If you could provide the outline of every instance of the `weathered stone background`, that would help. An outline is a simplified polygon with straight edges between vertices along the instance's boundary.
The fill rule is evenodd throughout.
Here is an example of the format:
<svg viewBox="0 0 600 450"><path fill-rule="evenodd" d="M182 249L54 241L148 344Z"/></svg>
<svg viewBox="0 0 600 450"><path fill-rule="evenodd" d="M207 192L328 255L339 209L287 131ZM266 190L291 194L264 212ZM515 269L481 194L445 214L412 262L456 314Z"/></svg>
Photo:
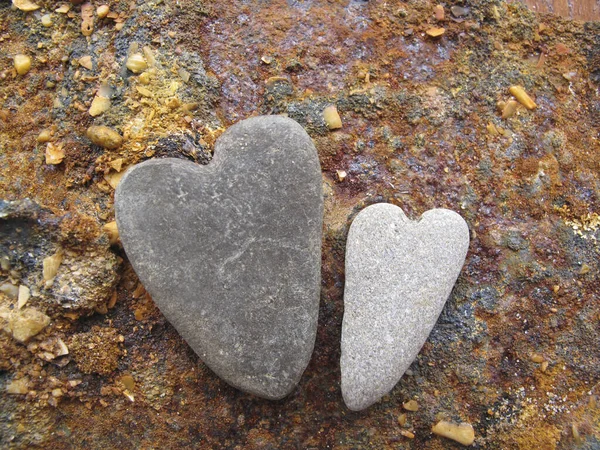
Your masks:
<svg viewBox="0 0 600 450"><path fill-rule="evenodd" d="M26 13L0 1L0 193L5 202L0 203L1 316L6 332L0 332L0 446L4 448L274 448L384 448L447 449L461 446L430 432L437 419L471 423L476 431L475 449L600 449L600 411L597 401L600 372L600 286L598 273L600 209L600 23L575 22L533 13L521 5L492 0L445 4L445 19L434 18L434 2L334 0L226 1L157 0L108 2L114 15L101 19L94 15L93 32L87 37L81 33L81 4L61 14L55 1L36 0L41 9ZM296 391L283 401L269 402L235 391L207 370L146 296L118 243L111 246L102 226L113 221L112 189L124 167L151 157L176 156L207 163L214 141L223 128L250 115L284 113L300 122L314 139L321 158L326 195L322 294L318 335L312 361ZM343 311L344 243L350 220L365 205L382 201L394 202L415 218L431 207L446 207L460 212L470 225L472 240L465 267L436 327L413 366L389 396L363 413L350 413L343 405L339 385L339 341ZM25 344L14 339L7 321L16 314L16 288L27 285L32 295L24 308L48 314L51 323ZM512 118L502 119L496 103L509 100L508 87L521 84L539 105L533 112L520 107ZM92 144L85 135L90 124L111 126L124 136L124 145L111 151ZM149 48L156 61L145 79L126 70L124 61L136 45ZM110 88L111 109L93 119L87 111L100 85ZM61 164L45 164L46 143L37 141L42 130L51 131L50 143L66 152ZM44 284L41 261L58 252L64 254L55 279ZM328 104L337 104L344 128L329 132L321 113ZM16 75L12 59L17 52L32 56L32 69L25 75ZM447 29L440 39L430 38L425 31L438 25ZM402 402L417 400L419 411L403 411ZM450 14L452 5L469 8L461 18ZM41 16L51 13L50 26L42 26ZM414 440L401 435L401 430L414 432ZM341 182L337 170L348 173Z"/></svg>

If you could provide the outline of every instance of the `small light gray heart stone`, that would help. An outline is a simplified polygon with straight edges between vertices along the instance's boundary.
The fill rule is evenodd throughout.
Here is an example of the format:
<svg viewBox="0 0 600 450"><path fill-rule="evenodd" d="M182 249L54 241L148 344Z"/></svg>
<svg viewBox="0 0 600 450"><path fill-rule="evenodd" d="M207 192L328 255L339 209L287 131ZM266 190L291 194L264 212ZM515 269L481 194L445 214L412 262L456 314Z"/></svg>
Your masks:
<svg viewBox="0 0 600 450"><path fill-rule="evenodd" d="M269 399L279 399L290 393L297 384L311 357L316 335L320 288L321 240L323 210L321 169L315 147L303 128L293 120L279 116L263 116L244 120L231 127L217 140L213 159L206 167L178 159L149 160L132 168L122 178L115 195L116 218L123 246L138 276L164 315L205 363L226 382L244 391Z"/></svg>
<svg viewBox="0 0 600 450"><path fill-rule="evenodd" d="M341 347L341 383L344 400L350 410L361 410L373 404L393 388L416 357L438 318L464 263L469 244L469 231L466 222L455 212L444 209L427 210L418 221L410 221L399 206L384 203L369 206L358 214L350 227L346 250L346 275Z"/></svg>

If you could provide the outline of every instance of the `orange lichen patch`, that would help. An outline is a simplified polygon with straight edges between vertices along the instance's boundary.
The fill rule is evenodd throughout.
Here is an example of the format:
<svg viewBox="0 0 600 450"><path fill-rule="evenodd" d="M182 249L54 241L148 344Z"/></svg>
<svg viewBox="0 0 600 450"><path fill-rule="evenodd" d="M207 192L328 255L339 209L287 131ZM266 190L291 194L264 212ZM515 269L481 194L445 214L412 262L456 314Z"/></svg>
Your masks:
<svg viewBox="0 0 600 450"><path fill-rule="evenodd" d="M513 430L511 441L519 448L535 448L553 450L557 448L557 446L561 440L561 430L558 426L548 423L544 423L541 419L534 425L530 422L529 426ZM524 421L529 422L529 420Z"/></svg>
<svg viewBox="0 0 600 450"><path fill-rule="evenodd" d="M123 353L120 346L122 340L115 328L94 326L89 332L75 334L71 338L68 345L70 352L75 360L78 368L82 372L88 374L94 373L102 375L109 375L117 368L118 362Z"/></svg>
<svg viewBox="0 0 600 450"><path fill-rule="evenodd" d="M74 210L65 215L60 222L60 233L65 247L69 246L86 245L93 243L97 237L101 235L99 223L93 216Z"/></svg>

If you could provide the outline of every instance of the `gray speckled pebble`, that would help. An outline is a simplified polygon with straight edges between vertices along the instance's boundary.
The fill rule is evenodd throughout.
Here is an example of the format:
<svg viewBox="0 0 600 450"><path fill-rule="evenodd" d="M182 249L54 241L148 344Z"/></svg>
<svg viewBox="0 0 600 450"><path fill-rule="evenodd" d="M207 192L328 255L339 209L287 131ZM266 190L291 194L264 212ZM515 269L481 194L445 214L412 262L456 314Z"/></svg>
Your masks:
<svg viewBox="0 0 600 450"><path fill-rule="evenodd" d="M469 231L466 222L455 212L444 209L427 210L418 221L410 221L399 207L389 204L375 204L366 208L357 215L350 228L346 250L346 277L341 349L341 372L342 392L346 405L352 410L362 410L376 402L393 388L416 357L438 318L464 263L469 244Z"/></svg>
<svg viewBox="0 0 600 450"><path fill-rule="evenodd" d="M162 312L205 363L224 380L241 390L270 399L281 399L295 388L310 359L316 335L320 286L321 242L323 208L321 171L315 147L303 128L293 120L279 116L263 116L245 120L231 127L217 141L213 160L206 167L178 159L151 160L131 168L119 183L115 198L116 219L124 248L138 276Z"/></svg>

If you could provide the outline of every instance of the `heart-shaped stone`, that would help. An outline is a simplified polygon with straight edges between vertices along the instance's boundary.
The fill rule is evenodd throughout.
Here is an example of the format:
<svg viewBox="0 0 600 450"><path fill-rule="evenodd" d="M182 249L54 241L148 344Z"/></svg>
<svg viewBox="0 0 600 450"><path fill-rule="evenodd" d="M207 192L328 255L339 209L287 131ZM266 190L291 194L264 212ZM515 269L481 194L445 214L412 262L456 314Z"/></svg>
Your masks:
<svg viewBox="0 0 600 450"><path fill-rule="evenodd" d="M244 391L270 399L279 399L290 393L298 382L311 357L316 335L320 289L321 239L323 209L321 172L317 152L310 138L298 123L282 116L263 116L245 120L229 128L217 141L213 160L206 167L178 159L149 160L132 168L122 178L115 195L116 220L124 248L138 276L164 315L205 363L226 382Z"/></svg>
<svg viewBox="0 0 600 450"><path fill-rule="evenodd" d="M457 213L444 209L427 210L418 221L410 221L399 207L389 204L375 204L366 208L356 216L349 230L346 251L346 275L341 350L341 376L342 392L346 405L352 410L361 410L373 404L393 388L418 354L439 316L464 263L469 244L469 232L467 224Z"/></svg>

